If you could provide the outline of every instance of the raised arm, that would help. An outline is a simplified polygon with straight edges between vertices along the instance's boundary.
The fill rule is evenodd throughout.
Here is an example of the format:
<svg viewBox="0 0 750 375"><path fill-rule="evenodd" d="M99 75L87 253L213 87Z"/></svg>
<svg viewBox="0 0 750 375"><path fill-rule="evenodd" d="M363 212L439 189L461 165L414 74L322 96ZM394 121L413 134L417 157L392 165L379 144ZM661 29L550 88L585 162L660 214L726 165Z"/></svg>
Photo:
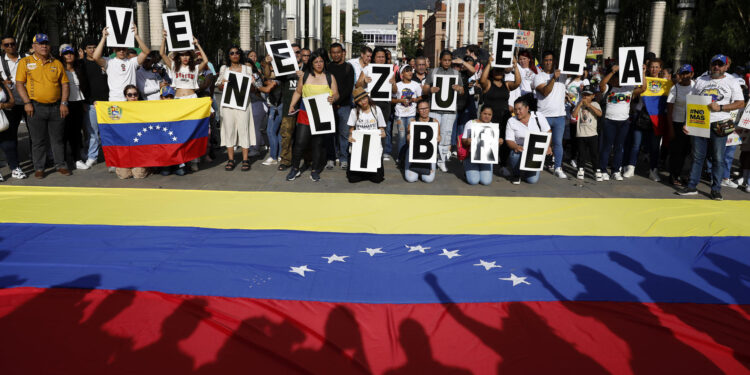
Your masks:
<svg viewBox="0 0 750 375"><path fill-rule="evenodd" d="M137 27L135 24L132 26L132 30L134 33L136 42L137 42L139 47L141 48L141 52L138 54L137 59L138 65L142 65L145 60L147 56L151 51L147 44L141 38L137 31Z"/></svg>
<svg viewBox="0 0 750 375"><path fill-rule="evenodd" d="M509 91L515 90L515 89L519 87L521 83L521 79L520 70L518 69L518 65L514 56L513 60L514 78L515 78L513 82L507 82L507 86Z"/></svg>
<svg viewBox="0 0 750 375"><path fill-rule="evenodd" d="M552 91L556 82L560 75L560 69L556 69L551 80L550 78L546 84L542 84L536 87L536 90L545 97L549 95Z"/></svg>
<svg viewBox="0 0 750 375"><path fill-rule="evenodd" d="M492 63L494 61L493 56L490 56L489 59L488 65L484 68L482 74L480 78L480 83L482 90L483 93L486 93L491 87L491 83L489 79L489 73L491 69Z"/></svg>
<svg viewBox="0 0 750 375"><path fill-rule="evenodd" d="M173 62L171 58L166 53L166 43L167 31L163 29L163 37L159 52L160 52L161 57L163 62L168 66L166 67L172 68L173 64Z"/></svg>
<svg viewBox="0 0 750 375"><path fill-rule="evenodd" d="M109 35L108 29L109 28L105 27L102 32L102 36L92 56L93 60L102 67L105 67L106 63L106 59L103 58L103 54L104 48L106 41L107 36Z"/></svg>
<svg viewBox="0 0 750 375"><path fill-rule="evenodd" d="M605 93L607 90L607 86L609 82L615 74L619 71L619 67L618 65L614 65L611 72L604 76L599 84L600 92Z"/></svg>
<svg viewBox="0 0 750 375"><path fill-rule="evenodd" d="M203 59L202 63L198 66L198 72L202 72L206 67L208 64L208 57L202 48L197 39L197 38L194 37L194 45L199 51L200 52Z"/></svg>

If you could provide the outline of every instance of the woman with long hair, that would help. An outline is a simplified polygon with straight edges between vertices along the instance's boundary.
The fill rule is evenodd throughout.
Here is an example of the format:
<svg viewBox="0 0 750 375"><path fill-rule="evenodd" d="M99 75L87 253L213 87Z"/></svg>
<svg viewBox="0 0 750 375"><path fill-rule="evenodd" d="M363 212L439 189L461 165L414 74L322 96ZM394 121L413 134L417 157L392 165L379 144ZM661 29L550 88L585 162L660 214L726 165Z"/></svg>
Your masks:
<svg viewBox="0 0 750 375"><path fill-rule="evenodd" d="M131 178L141 179L147 177L149 173L149 168L143 167L126 168L116 167L115 172L119 179L125 179ZM123 94L127 101L139 101L141 94L135 85L129 84L124 89Z"/></svg>
<svg viewBox="0 0 750 375"><path fill-rule="evenodd" d="M437 141L440 142L440 125L438 121L429 116L430 110L430 102L426 100L419 100L416 106L416 116L410 119L409 123L406 127L406 135L405 152L403 157L404 163L404 177L407 182L415 182L420 179L426 183L430 183L434 181L436 168L436 164L416 163L410 163L408 154L409 152L408 147L410 140L410 124L413 122L432 122L437 123L438 128L437 133Z"/></svg>
<svg viewBox="0 0 750 375"><path fill-rule="evenodd" d="M353 92L353 100L356 106L351 111L347 123L349 127L349 143L356 142L353 138L353 131L358 130L379 130L381 138L385 138L386 134L385 130L386 124L381 108L375 104L363 88L356 88ZM376 172L367 172L351 171L351 162L346 172L348 181L352 183L368 180L377 183L384 181L384 171L382 162ZM382 152L380 157L383 157Z"/></svg>
<svg viewBox="0 0 750 375"><path fill-rule="evenodd" d="M176 89L175 99L197 98L196 90L199 88L198 81L199 72L203 71L208 62L205 58L199 65L196 61L196 56L195 51L183 51L175 52L173 58L166 54L166 29L163 33L163 40L159 51L163 61L169 69L169 73L172 80L172 87ZM194 37L193 42L194 46L200 51L202 56L207 56L198 42Z"/></svg>
<svg viewBox="0 0 750 375"><path fill-rule="evenodd" d="M221 107L220 112L222 121L221 124L221 146L226 147L227 151L228 160L225 166L225 171L232 171L236 166L234 158L235 146L239 146L242 151L242 162L241 171L250 171L249 148L256 142L251 106L249 106L244 110L225 107ZM223 92L231 71L249 76L252 72L251 68L245 64L244 54L239 46L233 45L227 51L226 61L229 65L223 65L220 69L216 85L219 90Z"/></svg>
<svg viewBox="0 0 750 375"><path fill-rule="evenodd" d="M60 54L65 66L65 71L68 77L69 83L69 97L68 102L69 113L65 120L64 135L66 147L66 155L67 163L70 167L74 164L76 169L84 170L91 168L85 163L85 159L81 153L83 141L84 98L84 92L88 92L88 83L84 68L84 64L72 46L65 44L60 47Z"/></svg>

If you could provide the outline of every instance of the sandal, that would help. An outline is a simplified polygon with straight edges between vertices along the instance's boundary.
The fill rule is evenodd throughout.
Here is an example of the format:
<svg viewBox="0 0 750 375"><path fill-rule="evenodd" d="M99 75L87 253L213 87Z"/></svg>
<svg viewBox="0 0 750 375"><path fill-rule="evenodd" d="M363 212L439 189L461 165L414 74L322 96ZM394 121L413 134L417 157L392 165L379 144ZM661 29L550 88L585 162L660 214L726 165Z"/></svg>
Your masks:
<svg viewBox="0 0 750 375"><path fill-rule="evenodd" d="M243 160L242 162L241 171L248 171L251 169L250 165L250 161L248 160Z"/></svg>
<svg viewBox="0 0 750 375"><path fill-rule="evenodd" d="M234 160L228 160L226 165L225 167L225 171L231 171L234 169L236 165Z"/></svg>

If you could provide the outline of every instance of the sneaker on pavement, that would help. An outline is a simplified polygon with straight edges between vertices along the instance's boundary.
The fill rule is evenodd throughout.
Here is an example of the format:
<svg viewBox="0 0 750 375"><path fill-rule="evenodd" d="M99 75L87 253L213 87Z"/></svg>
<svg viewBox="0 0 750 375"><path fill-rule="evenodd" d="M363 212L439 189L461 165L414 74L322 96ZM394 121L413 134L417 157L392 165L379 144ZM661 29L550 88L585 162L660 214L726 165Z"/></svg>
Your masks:
<svg viewBox="0 0 750 375"><path fill-rule="evenodd" d="M656 182L660 182L661 180L660 175L659 177L658 169L651 169L649 173L649 178L654 181Z"/></svg>
<svg viewBox="0 0 750 375"><path fill-rule="evenodd" d="M92 166L96 164L96 159L87 159L85 163L89 168L94 167Z"/></svg>
<svg viewBox="0 0 750 375"><path fill-rule="evenodd" d="M268 158L260 164L268 166L271 165L275 165L279 163L274 159L272 157L268 157Z"/></svg>
<svg viewBox="0 0 750 375"><path fill-rule="evenodd" d="M334 168L335 166L335 161L331 160L328 160L325 168L330 170Z"/></svg>
<svg viewBox="0 0 750 375"><path fill-rule="evenodd" d="M76 169L81 170L85 170L90 168L85 162L78 160L80 161L76 161Z"/></svg>
<svg viewBox="0 0 750 375"><path fill-rule="evenodd" d="M719 191L715 191L713 189L710 193L710 198L713 200L722 201L723 199L723 198Z"/></svg>
<svg viewBox="0 0 750 375"><path fill-rule="evenodd" d="M0 176L0 182L4 182L5 180L3 176L2 175L1 173Z"/></svg>
<svg viewBox="0 0 750 375"><path fill-rule="evenodd" d="M628 166L625 166L624 171L622 174L622 177L629 178L634 176L635 166L630 165L626 165Z"/></svg>
<svg viewBox="0 0 750 375"><path fill-rule="evenodd" d="M311 171L310 177L312 181L316 182L320 181L320 174L316 171Z"/></svg>
<svg viewBox="0 0 750 375"><path fill-rule="evenodd" d="M346 170L348 167L348 162L344 161L345 162L341 162L341 168L342 170Z"/></svg>
<svg viewBox="0 0 750 375"><path fill-rule="evenodd" d="M675 193L681 196L696 195L698 194L698 192L696 188L685 187L685 188L679 190Z"/></svg>
<svg viewBox="0 0 750 375"><path fill-rule="evenodd" d="M116 172L116 168L114 167L108 167L108 172L110 173L114 173Z"/></svg>
<svg viewBox="0 0 750 375"><path fill-rule="evenodd" d="M17 167L17 168L13 170L11 174L12 178L17 179L23 179L27 178L26 174L19 168L21 167Z"/></svg>
<svg viewBox="0 0 750 375"><path fill-rule="evenodd" d="M603 181L603 175L601 171L600 170L596 170L595 175L595 179L598 183L599 182Z"/></svg>
<svg viewBox="0 0 750 375"><path fill-rule="evenodd" d="M385 161L389 161L391 160L390 155L386 153L385 155L384 153L383 160Z"/></svg>
<svg viewBox="0 0 750 375"><path fill-rule="evenodd" d="M289 181L293 181L298 177L300 176L302 172L299 169L295 168L290 168L290 170L286 177L286 180Z"/></svg>
<svg viewBox="0 0 750 375"><path fill-rule="evenodd" d="M438 168L443 172L448 172L448 170L444 161L443 163L442 161L437 163Z"/></svg>
<svg viewBox="0 0 750 375"><path fill-rule="evenodd" d="M521 177L519 176L517 177L513 177L511 181L513 185L520 185L521 181Z"/></svg>
<svg viewBox="0 0 750 375"><path fill-rule="evenodd" d="M722 187L737 188L739 185L731 180L732 179L722 179L721 185Z"/></svg>
<svg viewBox="0 0 750 375"><path fill-rule="evenodd" d="M610 179L610 175L606 171L602 173L602 181L609 181Z"/></svg>
<svg viewBox="0 0 750 375"><path fill-rule="evenodd" d="M584 179L585 175L585 170L583 168L579 168L577 174L577 179L582 180Z"/></svg>
<svg viewBox="0 0 750 375"><path fill-rule="evenodd" d="M612 174L614 175L613 176L614 180L618 181L622 181L623 180L623 176L620 172L616 172Z"/></svg>
<svg viewBox="0 0 750 375"><path fill-rule="evenodd" d="M556 168L554 171L554 175L559 178L563 179L567 178L567 175L563 172L562 168Z"/></svg>

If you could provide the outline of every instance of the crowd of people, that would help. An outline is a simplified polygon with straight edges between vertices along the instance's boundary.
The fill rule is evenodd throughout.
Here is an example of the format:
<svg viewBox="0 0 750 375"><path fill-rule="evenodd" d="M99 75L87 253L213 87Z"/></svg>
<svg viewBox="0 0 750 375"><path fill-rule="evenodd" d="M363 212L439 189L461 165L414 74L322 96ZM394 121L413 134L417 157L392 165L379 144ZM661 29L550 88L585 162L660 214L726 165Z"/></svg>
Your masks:
<svg viewBox="0 0 750 375"><path fill-rule="evenodd" d="M467 183L489 185L497 173L514 184L538 182L542 174L519 169L525 140L532 131L552 133L545 167L554 178L567 179L564 164L579 179L621 181L634 176L638 162L648 166L648 177L656 182L666 177L680 195L694 195L701 177L708 176L711 198L721 200L721 187L740 188L750 193L750 139L743 128L734 129L742 141L728 143L727 121L739 121L747 98L748 77L741 66L732 67L731 58L720 54L711 58L708 71L699 77L691 65L683 65L674 73L652 53L645 54L644 76L664 78L672 85L660 121L653 121L640 97L649 87L619 85L618 66L612 61L589 62L581 76L568 76L557 70L558 56L550 50L539 55L539 66L530 50L517 52L512 68L492 67L492 56L481 58L483 51L475 44L457 51L442 51L434 68L425 56L405 57L396 62L388 49L363 47L357 57L347 61L345 48L339 43L313 51L292 43L299 70L295 75L274 76L273 57L227 45L219 70L210 62L196 38L194 51L167 53L165 40L158 51L151 51L132 26L139 49L116 47L105 57L108 29L103 30L100 38L85 40L78 49L66 44L53 52L46 34L35 34L29 55L21 54L14 36L2 37L0 106L6 118L7 129L0 132L0 145L14 179L27 178L19 163L18 126L24 120L29 130L34 177L44 178L49 163L62 175L71 175L71 169L86 170L102 160L95 105L97 101L161 100L214 97L209 145L203 160L214 160L226 151L225 171L250 171L253 158L261 158L263 166L284 171L289 182L308 172L312 181L319 181L324 170L345 169L349 182L370 181L378 183L385 179L384 163L395 162L407 182L435 182L437 169L446 174L450 159L459 159ZM349 164L353 130L379 130L382 140L382 163L377 172L352 171ZM411 122L434 122L438 129L437 163L409 163L408 150ZM497 166L471 162L472 127L479 123L498 123L500 132ZM687 95L711 96L711 128L710 139L691 135L685 126ZM312 135L303 98L326 94L335 114L335 134ZM231 71L254 77L246 110L224 107L218 102ZM373 78L372 64L390 64L393 68L391 101L373 101L366 89ZM434 75L457 76L457 83L450 88L457 96L456 111L431 111L431 100L442 88L432 86ZM200 158L178 166L156 168L109 168L121 178L143 178L152 173L184 175L199 170ZM739 176L733 180L732 167L738 142L741 148Z"/></svg>

